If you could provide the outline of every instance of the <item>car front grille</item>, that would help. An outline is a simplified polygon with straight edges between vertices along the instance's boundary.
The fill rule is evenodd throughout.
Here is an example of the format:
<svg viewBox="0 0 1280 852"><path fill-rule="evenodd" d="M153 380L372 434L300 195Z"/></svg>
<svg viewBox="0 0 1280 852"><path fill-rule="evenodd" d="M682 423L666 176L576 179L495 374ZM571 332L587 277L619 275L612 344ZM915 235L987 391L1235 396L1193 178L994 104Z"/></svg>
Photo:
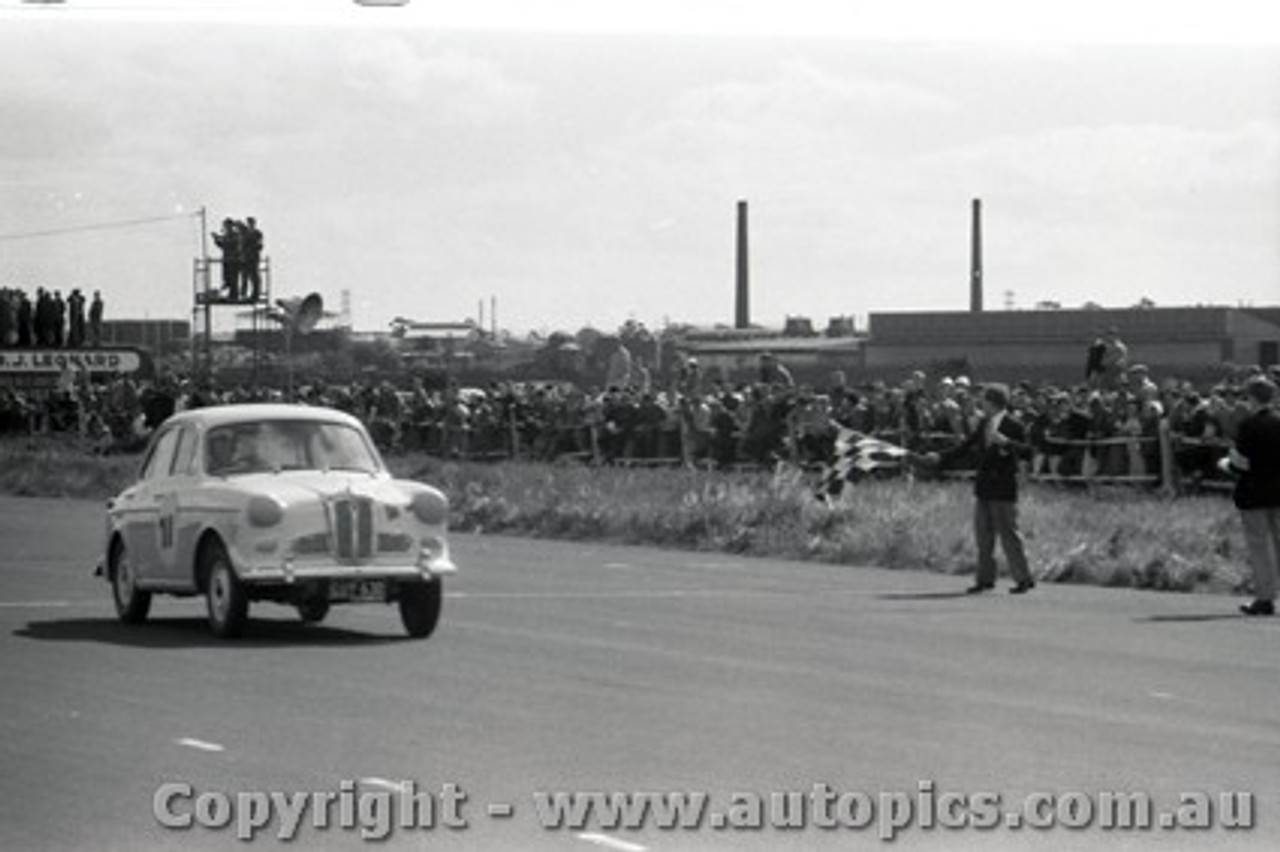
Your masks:
<svg viewBox="0 0 1280 852"><path fill-rule="evenodd" d="M413 545L413 540L409 535L399 534L379 533L377 537L377 548L380 553L402 553L410 551Z"/></svg>
<svg viewBox="0 0 1280 852"><path fill-rule="evenodd" d="M331 505L334 549L336 558L345 562L359 562L367 560L372 556L374 543L373 518L373 503L370 499L345 497L333 501Z"/></svg>
<svg viewBox="0 0 1280 852"><path fill-rule="evenodd" d="M311 535L301 536L294 540L293 549L294 554L306 556L325 555L330 553L330 536L326 533L316 533Z"/></svg>

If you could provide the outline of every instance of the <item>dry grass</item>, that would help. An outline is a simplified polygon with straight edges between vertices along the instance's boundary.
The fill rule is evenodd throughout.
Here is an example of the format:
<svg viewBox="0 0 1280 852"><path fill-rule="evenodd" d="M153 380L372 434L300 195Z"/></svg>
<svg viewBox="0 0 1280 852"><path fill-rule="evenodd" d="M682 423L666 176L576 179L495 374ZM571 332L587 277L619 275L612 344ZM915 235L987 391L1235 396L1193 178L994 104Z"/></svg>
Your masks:
<svg viewBox="0 0 1280 852"><path fill-rule="evenodd" d="M71 441L47 438L0 439L0 493L23 496L105 499L127 486L137 474L140 458L136 455L98 455Z"/></svg>
<svg viewBox="0 0 1280 852"><path fill-rule="evenodd" d="M516 463L490 464L443 462L420 455L389 459L397 475L432 482L449 494L455 530L620 543L965 574L975 569L970 524L972 501L968 484L895 481L864 483L847 489L839 502L829 507L813 497L810 483L797 474L725 474L677 470L624 469ZM1182 591L1248 591L1248 574L1238 519L1230 501L1220 496L1168 499L1131 491L1083 492L1032 486L1021 502L1022 523L1033 571L1052 581ZM0 493L102 499L130 483L138 464L137 456L99 456L55 440L10 440L0 442Z"/></svg>
<svg viewBox="0 0 1280 852"><path fill-rule="evenodd" d="M865 483L847 489L839 502L830 508L813 497L810 483L796 475L724 474L686 471L606 469L512 464L488 466L410 458L399 460L400 473L441 485L451 497L457 529L572 539L601 539L615 542L897 568L968 574L976 568L971 529L972 495L966 483L890 481ZM1229 499L1211 496L1169 499L1127 490L1085 492L1032 485L1021 500L1022 525L1033 570L1051 581L1181 591L1246 591L1248 573L1238 519Z"/></svg>

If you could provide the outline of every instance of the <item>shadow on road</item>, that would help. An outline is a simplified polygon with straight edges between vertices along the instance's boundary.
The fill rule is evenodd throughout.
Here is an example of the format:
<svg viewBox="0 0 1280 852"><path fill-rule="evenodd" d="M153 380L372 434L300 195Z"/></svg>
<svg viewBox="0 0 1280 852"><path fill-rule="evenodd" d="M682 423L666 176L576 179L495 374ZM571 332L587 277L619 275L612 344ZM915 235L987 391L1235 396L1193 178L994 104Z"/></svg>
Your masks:
<svg viewBox="0 0 1280 852"><path fill-rule="evenodd" d="M1138 622L1157 623L1193 623L1219 621L1239 621L1248 620L1260 623L1265 623L1267 619L1251 618L1241 613L1220 612L1204 614L1157 614L1134 619Z"/></svg>
<svg viewBox="0 0 1280 852"><path fill-rule="evenodd" d="M898 592L876 595L877 599L895 601L907 601L918 600L922 601L933 600L946 600L970 597L964 590L959 591L937 592Z"/></svg>
<svg viewBox="0 0 1280 852"><path fill-rule="evenodd" d="M201 618L180 618L154 619L142 624L128 625L111 618L77 618L57 620L33 621L14 631L14 636L43 641L69 641L92 642L136 648L187 648L194 647L231 648L330 645L371 645L415 641L404 635L379 635L320 625L309 625L293 621L256 619L250 621L242 638L231 640L219 639L211 634L206 621Z"/></svg>

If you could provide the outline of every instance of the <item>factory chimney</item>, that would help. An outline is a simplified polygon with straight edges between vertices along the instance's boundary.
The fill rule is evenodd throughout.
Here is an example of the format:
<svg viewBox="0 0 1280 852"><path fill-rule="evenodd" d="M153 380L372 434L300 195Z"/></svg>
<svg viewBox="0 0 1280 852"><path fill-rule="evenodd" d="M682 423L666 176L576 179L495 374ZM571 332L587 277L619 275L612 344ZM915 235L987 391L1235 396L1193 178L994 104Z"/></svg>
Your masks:
<svg viewBox="0 0 1280 852"><path fill-rule="evenodd" d="M972 202L970 283L970 311L976 313L983 311L983 275L981 217L981 200L974 198Z"/></svg>
<svg viewBox="0 0 1280 852"><path fill-rule="evenodd" d="M750 325L749 296L748 247L748 209L746 200L738 200L737 205L736 287L735 320L735 329L748 329Z"/></svg>

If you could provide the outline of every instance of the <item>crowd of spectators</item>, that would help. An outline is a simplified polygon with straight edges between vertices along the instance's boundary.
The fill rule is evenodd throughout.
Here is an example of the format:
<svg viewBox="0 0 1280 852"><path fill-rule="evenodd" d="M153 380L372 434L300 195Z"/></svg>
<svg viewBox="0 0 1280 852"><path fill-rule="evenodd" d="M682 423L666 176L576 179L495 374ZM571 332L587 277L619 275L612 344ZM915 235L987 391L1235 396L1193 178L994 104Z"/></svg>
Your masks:
<svg viewBox="0 0 1280 852"><path fill-rule="evenodd" d="M576 459L595 464L677 464L724 468L773 465L782 459L809 468L831 463L840 429L855 430L922 453L959 444L979 421L978 388L964 375L930 377L918 371L899 383L876 382L854 387L837 374L821 388L796 383L782 365L765 355L756 381L731 385L703 378L694 359L689 360L668 388L633 383L586 390L567 383L492 383L486 387L427 390L420 382L402 389L385 382L338 386L315 383L299 389L298 401L335 407L361 417L384 452L420 451L448 457L487 458ZM1065 387L1024 382L1012 386L1011 410L1026 424L1035 452L1031 473L1050 479L1105 478L1157 484L1168 471L1161 453L1172 453L1173 473L1183 485L1217 477L1215 467L1246 411L1240 388L1248 374L1204 388L1172 379L1158 383L1138 364L1110 388L1087 382ZM79 381L72 374L51 394L37 402L11 390L0 390L0 433L71 432L103 451L137 449L156 426L176 410L220 403L283 400L283 394L257 386L204 390L168 374L147 382L123 377L102 385Z"/></svg>
<svg viewBox="0 0 1280 852"><path fill-rule="evenodd" d="M98 345L101 339L104 304L100 291L95 291L91 300L87 300L79 288L73 288L65 298L61 291L37 287L33 298L24 288L4 287L0 289L0 346L11 348L47 347L52 348L76 348Z"/></svg>

